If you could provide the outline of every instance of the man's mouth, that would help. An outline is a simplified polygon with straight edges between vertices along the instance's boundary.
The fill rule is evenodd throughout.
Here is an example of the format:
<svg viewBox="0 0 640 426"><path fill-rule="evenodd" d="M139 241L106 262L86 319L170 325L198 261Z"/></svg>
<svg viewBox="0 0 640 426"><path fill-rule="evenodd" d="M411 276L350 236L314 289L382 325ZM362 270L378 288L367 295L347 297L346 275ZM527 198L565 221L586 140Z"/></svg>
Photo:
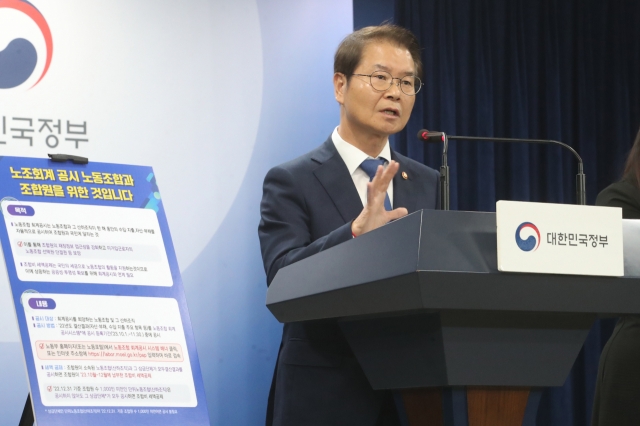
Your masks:
<svg viewBox="0 0 640 426"><path fill-rule="evenodd" d="M398 112L394 110L386 109L382 111L384 114L392 116L397 116L398 114Z"/></svg>

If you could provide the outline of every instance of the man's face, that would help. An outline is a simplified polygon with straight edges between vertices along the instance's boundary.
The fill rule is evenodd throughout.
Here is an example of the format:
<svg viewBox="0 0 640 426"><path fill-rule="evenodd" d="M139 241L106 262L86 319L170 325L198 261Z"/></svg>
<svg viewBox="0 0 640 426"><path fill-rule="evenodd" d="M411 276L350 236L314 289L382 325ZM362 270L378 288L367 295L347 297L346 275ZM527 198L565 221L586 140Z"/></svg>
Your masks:
<svg viewBox="0 0 640 426"><path fill-rule="evenodd" d="M353 132L364 137L385 137L398 132L404 128L409 118L415 101L415 97L404 94L397 85L398 80L394 80L390 88L385 91L376 91L371 86L369 77L359 76L351 76L347 85L345 80L350 76L335 75L334 82L337 100L343 107L343 119ZM377 42L373 41L366 45L363 51L361 60L353 74L371 74L376 71L386 71L394 77L399 78L415 74L415 64L408 50L388 42Z"/></svg>

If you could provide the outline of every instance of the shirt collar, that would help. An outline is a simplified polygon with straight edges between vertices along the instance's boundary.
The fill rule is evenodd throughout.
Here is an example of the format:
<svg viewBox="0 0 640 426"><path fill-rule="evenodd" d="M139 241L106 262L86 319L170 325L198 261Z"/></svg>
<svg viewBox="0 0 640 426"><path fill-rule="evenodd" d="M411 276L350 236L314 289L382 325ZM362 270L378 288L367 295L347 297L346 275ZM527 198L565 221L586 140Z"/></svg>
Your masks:
<svg viewBox="0 0 640 426"><path fill-rule="evenodd" d="M362 151L353 145L344 140L338 133L338 127L336 127L332 134L332 140L338 152L347 166L348 170L351 175L357 170L363 161L369 158L373 158ZM388 140L378 157L384 159L388 164L391 158L389 141Z"/></svg>

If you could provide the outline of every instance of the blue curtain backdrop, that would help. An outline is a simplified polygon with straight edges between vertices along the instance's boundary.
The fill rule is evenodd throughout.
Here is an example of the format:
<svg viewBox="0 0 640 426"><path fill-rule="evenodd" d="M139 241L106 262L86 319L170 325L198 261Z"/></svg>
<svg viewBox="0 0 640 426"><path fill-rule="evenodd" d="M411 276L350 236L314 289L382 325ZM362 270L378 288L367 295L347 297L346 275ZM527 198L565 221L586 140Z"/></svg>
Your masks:
<svg viewBox="0 0 640 426"><path fill-rule="evenodd" d="M414 138L420 128L445 131L452 135L555 139L570 144L583 157L587 179L587 204L593 204L599 191L620 177L622 165L640 124L640 1L632 0L395 0L394 22L410 29L419 37L423 51L425 86L417 98L413 116L407 128L392 141L398 151L438 169L441 158L440 146L424 146ZM450 144L449 164L451 169L451 209L495 212L495 202L500 199L564 203L575 203L576 162L573 156L557 147L463 142ZM610 335L615 320L602 320L595 325L563 388L550 388L543 391L537 418L537 425L588 425L590 421L598 360L603 346Z"/></svg>

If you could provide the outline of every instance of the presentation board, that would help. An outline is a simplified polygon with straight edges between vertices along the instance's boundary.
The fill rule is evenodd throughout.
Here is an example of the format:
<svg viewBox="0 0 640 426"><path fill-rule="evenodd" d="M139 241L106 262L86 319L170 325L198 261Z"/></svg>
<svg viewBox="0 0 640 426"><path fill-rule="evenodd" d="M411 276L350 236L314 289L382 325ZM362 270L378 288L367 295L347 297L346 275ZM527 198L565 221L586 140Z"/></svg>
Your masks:
<svg viewBox="0 0 640 426"><path fill-rule="evenodd" d="M23 347L36 422L40 426L63 425L209 425L203 381L180 274L156 179L151 167L101 163L75 164L34 158L0 157L0 237Z"/></svg>

